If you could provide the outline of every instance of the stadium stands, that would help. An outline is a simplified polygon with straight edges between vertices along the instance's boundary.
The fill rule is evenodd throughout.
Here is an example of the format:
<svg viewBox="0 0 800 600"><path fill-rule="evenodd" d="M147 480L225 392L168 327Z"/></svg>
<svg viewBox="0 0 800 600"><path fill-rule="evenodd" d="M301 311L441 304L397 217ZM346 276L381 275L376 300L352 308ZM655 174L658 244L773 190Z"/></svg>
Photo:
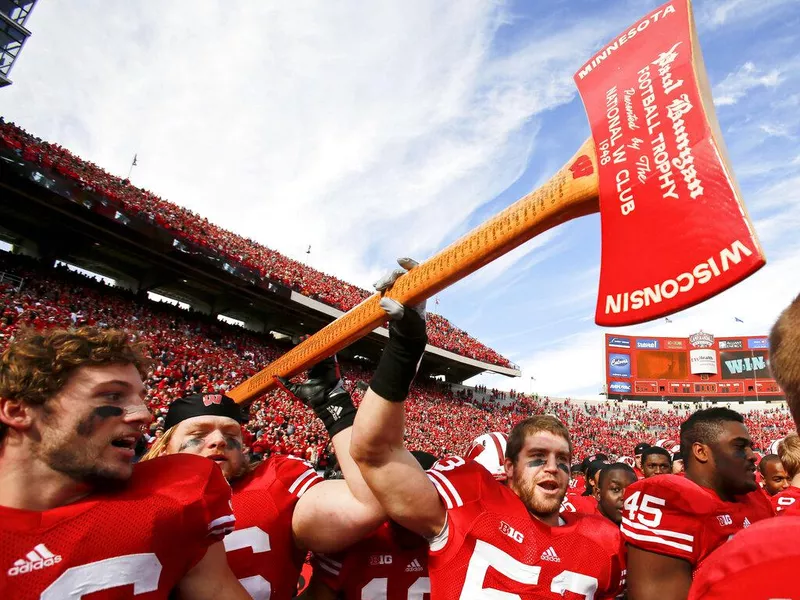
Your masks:
<svg viewBox="0 0 800 600"><path fill-rule="evenodd" d="M156 365L149 382L151 407L157 417L170 400L189 393L224 391L286 351L287 347L268 335L261 335L219 322L208 316L149 301L143 297L61 268L49 268L28 257L0 253L0 273L13 278L0 284L0 350L20 326L40 328L86 324L119 327L140 333L148 342ZM520 418L537 413L552 413L566 423L572 433L576 459L598 451L614 456L631 454L634 443L662 438L678 439L678 427L689 407L678 404L657 408L640 404L529 397L524 394L456 386L433 381L418 381L413 388L407 406L408 416L407 445L439 455L463 452L474 437L489 431L508 431ZM312 459L323 469L327 461L327 435L311 411L293 401L284 393L276 390L253 404L249 426L254 451L287 453ZM746 421L757 447L764 449L771 441L794 429L784 404L745 413ZM360 400L359 381L369 381L371 374L362 364L343 363L345 386ZM158 422L150 430L155 435Z"/></svg>
<svg viewBox="0 0 800 600"><path fill-rule="evenodd" d="M19 127L0 118L0 143L18 153L24 160L36 163L78 183L85 189L101 195L118 206L121 212L129 216L137 216L165 229L175 237L223 256L226 260L255 270L263 277L280 283L302 294L343 311L349 310L369 296L369 292L286 257L269 248L219 227L191 211L171 203L146 190L136 187L127 180L110 174L95 164L77 157L64 147L41 140ZM512 366L509 360L453 325L442 316L431 313L428 327L429 343L457 354L491 364L506 367Z"/></svg>

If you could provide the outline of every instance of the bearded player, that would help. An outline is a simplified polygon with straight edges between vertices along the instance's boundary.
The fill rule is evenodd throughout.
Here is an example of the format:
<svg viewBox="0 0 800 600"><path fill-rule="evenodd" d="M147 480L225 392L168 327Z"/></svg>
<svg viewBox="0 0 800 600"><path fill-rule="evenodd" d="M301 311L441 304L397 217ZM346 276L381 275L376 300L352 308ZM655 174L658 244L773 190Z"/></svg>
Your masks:
<svg viewBox="0 0 800 600"><path fill-rule="evenodd" d="M740 414L727 408L712 408L695 412L681 426L680 444L686 463L686 476L662 475L640 480L626 489L621 530L628 547L628 592L630 600L684 600L687 596L693 573L708 555L737 532L760 520L774 515L769 502L757 485L755 477L755 462L751 438Z"/></svg>
<svg viewBox="0 0 800 600"><path fill-rule="evenodd" d="M371 535L344 552L332 555L315 554L312 560L314 574L304 597L315 600L362 600L369 598L392 600L422 600L424 596L430 594L430 581L428 573L428 545L426 540L391 521L387 521ZM431 468L437 460L432 454L413 450L412 454L424 470Z"/></svg>
<svg viewBox="0 0 800 600"><path fill-rule="evenodd" d="M174 589L185 599L249 598L228 567L221 538L234 527L234 518L230 509L230 488L211 462L186 455L133 466L134 449L151 417L144 402L147 365L140 344L131 342L123 331L87 329L20 332L3 353L0 364L0 597L12 600L98 600L167 599Z"/></svg>
<svg viewBox="0 0 800 600"><path fill-rule="evenodd" d="M787 510L784 516L760 522L740 533L713 553L698 571L689 596L691 600L720 600L734 598L744 598L756 600L800 598L800 578L797 574L797 567L800 562L800 517ZM800 429L800 295L781 315L770 332L770 371L784 392L797 429Z"/></svg>
<svg viewBox="0 0 800 600"><path fill-rule="evenodd" d="M239 406L230 398L222 395L191 396L171 402L165 421L166 432L142 460L146 460L163 455L186 453L206 457L217 463L232 486L232 507L237 520L236 530L224 540L229 562L234 572L255 600L284 600L294 596L304 559L309 550L317 552L335 552L350 546L376 529L387 517L375 499L349 455L350 435L355 409L349 394L342 386L335 359L328 359L311 369L307 383L297 384L282 380L282 384L299 399L313 408L325 425L332 440L345 481L323 481L308 462L288 456L275 455L253 466L243 443L241 423L245 420Z"/></svg>
<svg viewBox="0 0 800 600"><path fill-rule="evenodd" d="M614 597L620 585L623 558L619 530L601 517L572 514L559 518L559 509L567 488L572 450L568 430L552 416L536 416L520 422L509 432L505 458L506 486L498 482L484 467L456 456L440 461L426 474L404 446L404 403L427 343L423 307L406 308L385 296L380 302L391 318L389 340L357 415L350 449L366 480L392 520L430 541L429 567L432 597L444 600L463 598L562 598L567 592L590 598ZM383 292L394 281L390 275L375 286ZM413 263L403 261L400 265L413 267Z"/></svg>

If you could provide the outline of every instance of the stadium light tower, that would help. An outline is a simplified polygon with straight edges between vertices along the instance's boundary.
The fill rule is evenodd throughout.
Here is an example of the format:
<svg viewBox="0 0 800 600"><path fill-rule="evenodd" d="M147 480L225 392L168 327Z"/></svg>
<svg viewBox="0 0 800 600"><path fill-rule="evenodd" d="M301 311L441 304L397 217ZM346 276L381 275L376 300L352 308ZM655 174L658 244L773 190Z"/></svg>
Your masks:
<svg viewBox="0 0 800 600"><path fill-rule="evenodd" d="M24 44L32 33L24 26L33 9L37 0L0 0L0 88L10 85L9 73L21 51Z"/></svg>

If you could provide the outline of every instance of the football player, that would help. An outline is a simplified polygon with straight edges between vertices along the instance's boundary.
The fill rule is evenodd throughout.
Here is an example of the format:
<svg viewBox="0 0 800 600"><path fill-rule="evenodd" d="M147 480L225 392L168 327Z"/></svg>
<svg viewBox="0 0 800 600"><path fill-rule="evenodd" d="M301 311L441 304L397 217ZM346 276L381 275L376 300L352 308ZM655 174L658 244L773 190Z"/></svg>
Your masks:
<svg viewBox="0 0 800 600"><path fill-rule="evenodd" d="M391 521L387 521L377 531L344 552L335 555L313 554L314 573L305 598L316 600L362 600L366 598L378 598L392 600L422 599L423 595L430 594L430 582L428 574L428 545L426 540ZM412 451L413 455L424 470L430 469L436 462L436 457L426 452Z"/></svg>
<svg viewBox="0 0 800 600"><path fill-rule="evenodd" d="M143 382L148 366L140 344L121 331L86 328L80 330L22 331L3 353L0 362L0 590L0 597L17 600L49 600L64 599L131 600L143 594L148 598L166 600L174 589L186 599L249 598L227 565L221 539L235 525L230 506L230 488L214 464L191 456L178 456L133 467L134 448L152 419L144 401L146 392Z"/></svg>
<svg viewBox="0 0 800 600"><path fill-rule="evenodd" d="M681 453L682 452L678 451L673 453L672 458L672 473L678 475L684 475L684 461Z"/></svg>
<svg viewBox="0 0 800 600"><path fill-rule="evenodd" d="M628 592L630 600L673 600L686 598L691 584L693 571L715 549L738 531L774 514L768 501L755 482L755 463L751 438L740 414L727 408L716 407L695 412L681 426L680 444L685 461L686 476L664 475L641 480L626 489L621 530L628 547Z"/></svg>
<svg viewBox="0 0 800 600"><path fill-rule="evenodd" d="M225 547L232 570L255 600L284 600L294 596L304 560L309 550L319 552L335 552L347 548L373 531L386 520L386 514L375 499L349 455L350 434L355 411L350 395L342 386L335 360L329 359L312 368L305 383L297 384L282 380L282 384L301 401L312 407L325 425L331 438L345 481L323 481L310 464L292 456L275 455L259 463L251 463L243 439L241 425L245 420L239 406L229 397L222 395L196 395L176 400L170 404L165 420L166 432L142 460L147 460L157 456L186 453L209 458L219 466L232 487L232 507L237 520L236 530L225 539Z"/></svg>
<svg viewBox="0 0 800 600"><path fill-rule="evenodd" d="M634 453L635 464L634 469L638 479L643 479L644 475L642 469L642 455L645 450L651 447L649 443L645 442L641 442L635 446Z"/></svg>
<svg viewBox="0 0 800 600"><path fill-rule="evenodd" d="M644 479L657 475L668 474L672 472L671 458L670 454L665 448L654 446L643 450L641 457L641 469Z"/></svg>
<svg viewBox="0 0 800 600"><path fill-rule="evenodd" d="M788 510L785 516L760 522L741 532L711 555L698 571L689 596L691 600L719 600L733 598L746 598L754 600L800 597L800 578L794 575L800 560L800 516L792 516ZM771 331L769 339L770 351L770 370L786 396L787 403L794 419L796 428L800 430L800 295L780 316Z"/></svg>
<svg viewBox="0 0 800 600"><path fill-rule="evenodd" d="M535 416L518 423L509 434L505 460L507 485L502 485L480 465L456 456L441 460L426 474L404 446L404 404L427 343L423 306L405 307L384 295L380 303L390 316L390 337L355 419L351 452L371 488L394 521L430 541L429 566L432 596L441 600L485 597L532 598L561 598L568 592L594 598L614 597L620 587L623 558L618 528L601 517L571 513L559 518L559 509L567 488L572 450L568 430L553 416ZM375 287L385 292L393 279L385 278ZM409 268L414 264L403 260L400 264Z"/></svg>
<svg viewBox="0 0 800 600"><path fill-rule="evenodd" d="M781 441L778 448L780 463L784 466L788 482L788 486L771 498L775 512L782 515L791 514L800 515L800 438L797 433L792 432Z"/></svg>
<svg viewBox="0 0 800 600"><path fill-rule="evenodd" d="M786 489L789 485L789 477L786 472L780 458L777 454L766 454L759 463L758 468L763 480L763 488L766 494L771 497Z"/></svg>
<svg viewBox="0 0 800 600"><path fill-rule="evenodd" d="M626 488L638 479L634 471L629 465L622 463L612 463L602 469L598 478L598 486L596 491L597 511L618 526L621 524L624 495Z"/></svg>

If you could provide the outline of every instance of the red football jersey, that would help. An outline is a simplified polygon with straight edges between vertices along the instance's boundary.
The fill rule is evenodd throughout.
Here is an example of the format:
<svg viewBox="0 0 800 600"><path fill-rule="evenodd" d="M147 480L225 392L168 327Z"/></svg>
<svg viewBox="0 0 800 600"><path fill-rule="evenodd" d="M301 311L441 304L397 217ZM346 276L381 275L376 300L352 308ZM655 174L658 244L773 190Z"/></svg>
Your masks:
<svg viewBox="0 0 800 600"><path fill-rule="evenodd" d="M430 580L428 576L428 545L425 539L387 522L368 537L344 552L334 555L316 554L313 559L314 572L328 587L341 594L344 600L380 599L385 600L428 600L430 596Z"/></svg>
<svg viewBox="0 0 800 600"><path fill-rule="evenodd" d="M225 547L228 554L228 560L234 573L255 600L282 600L291 598L296 594L298 580L306 554L295 547L292 529L292 517L296 503L309 488L323 480L309 463L291 456L274 456L259 464L256 469L233 484L233 510L236 517L236 530L225 538Z"/></svg>
<svg viewBox="0 0 800 600"><path fill-rule="evenodd" d="M602 517L564 512L559 526L551 527L532 517L519 497L474 462L456 456L439 462L428 472L447 510L447 523L443 532L431 541L429 565L433 597L441 600L472 599L499 595L500 591L520 600L562 598L570 591L573 598L613 598L620 589L624 567L623 546L618 528Z"/></svg>
<svg viewBox="0 0 800 600"><path fill-rule="evenodd" d="M636 476L638 480L640 480L644 479L644 475L642 470L639 468L634 466L633 469Z"/></svg>
<svg viewBox="0 0 800 600"><path fill-rule="evenodd" d="M569 512L575 512L585 514L596 514L598 503L596 499L590 495L586 496L582 495L572 494L568 492L565 496L561 506L560 513Z"/></svg>
<svg viewBox="0 0 800 600"><path fill-rule="evenodd" d="M698 485L687 478L673 475L661 475L632 483L626 490L621 531L628 544L652 552L685 559L696 568L711 552L739 531L760 520L774 516L769 502L759 489L742 496L734 502L725 502L711 490Z"/></svg>
<svg viewBox="0 0 800 600"><path fill-rule="evenodd" d="M577 494L581 494L585 491L586 487L585 476L579 474L571 477L568 488L568 493Z"/></svg>
<svg viewBox="0 0 800 600"><path fill-rule="evenodd" d="M230 504L231 490L217 465L208 459L190 455L179 454L137 464L129 481L118 490L91 495L76 503L41 512L0 507L0 598L19 600L78 600L87 596L93 600L166 600L174 587L203 556L210 545L218 541L233 528L234 520Z"/></svg>
<svg viewBox="0 0 800 600"><path fill-rule="evenodd" d="M723 545L712 554L696 572L688 600L728 600L734 598L745 598L749 600L764 600L800 598L800 579L794 575L800 562L800 545L796 543L800 536L800 517L788 516L777 519L764 520L737 534L730 542Z"/></svg>
<svg viewBox="0 0 800 600"><path fill-rule="evenodd" d="M800 487L791 486L771 497L770 500L773 508L777 514L782 515L790 514L795 515L800 515Z"/></svg>

